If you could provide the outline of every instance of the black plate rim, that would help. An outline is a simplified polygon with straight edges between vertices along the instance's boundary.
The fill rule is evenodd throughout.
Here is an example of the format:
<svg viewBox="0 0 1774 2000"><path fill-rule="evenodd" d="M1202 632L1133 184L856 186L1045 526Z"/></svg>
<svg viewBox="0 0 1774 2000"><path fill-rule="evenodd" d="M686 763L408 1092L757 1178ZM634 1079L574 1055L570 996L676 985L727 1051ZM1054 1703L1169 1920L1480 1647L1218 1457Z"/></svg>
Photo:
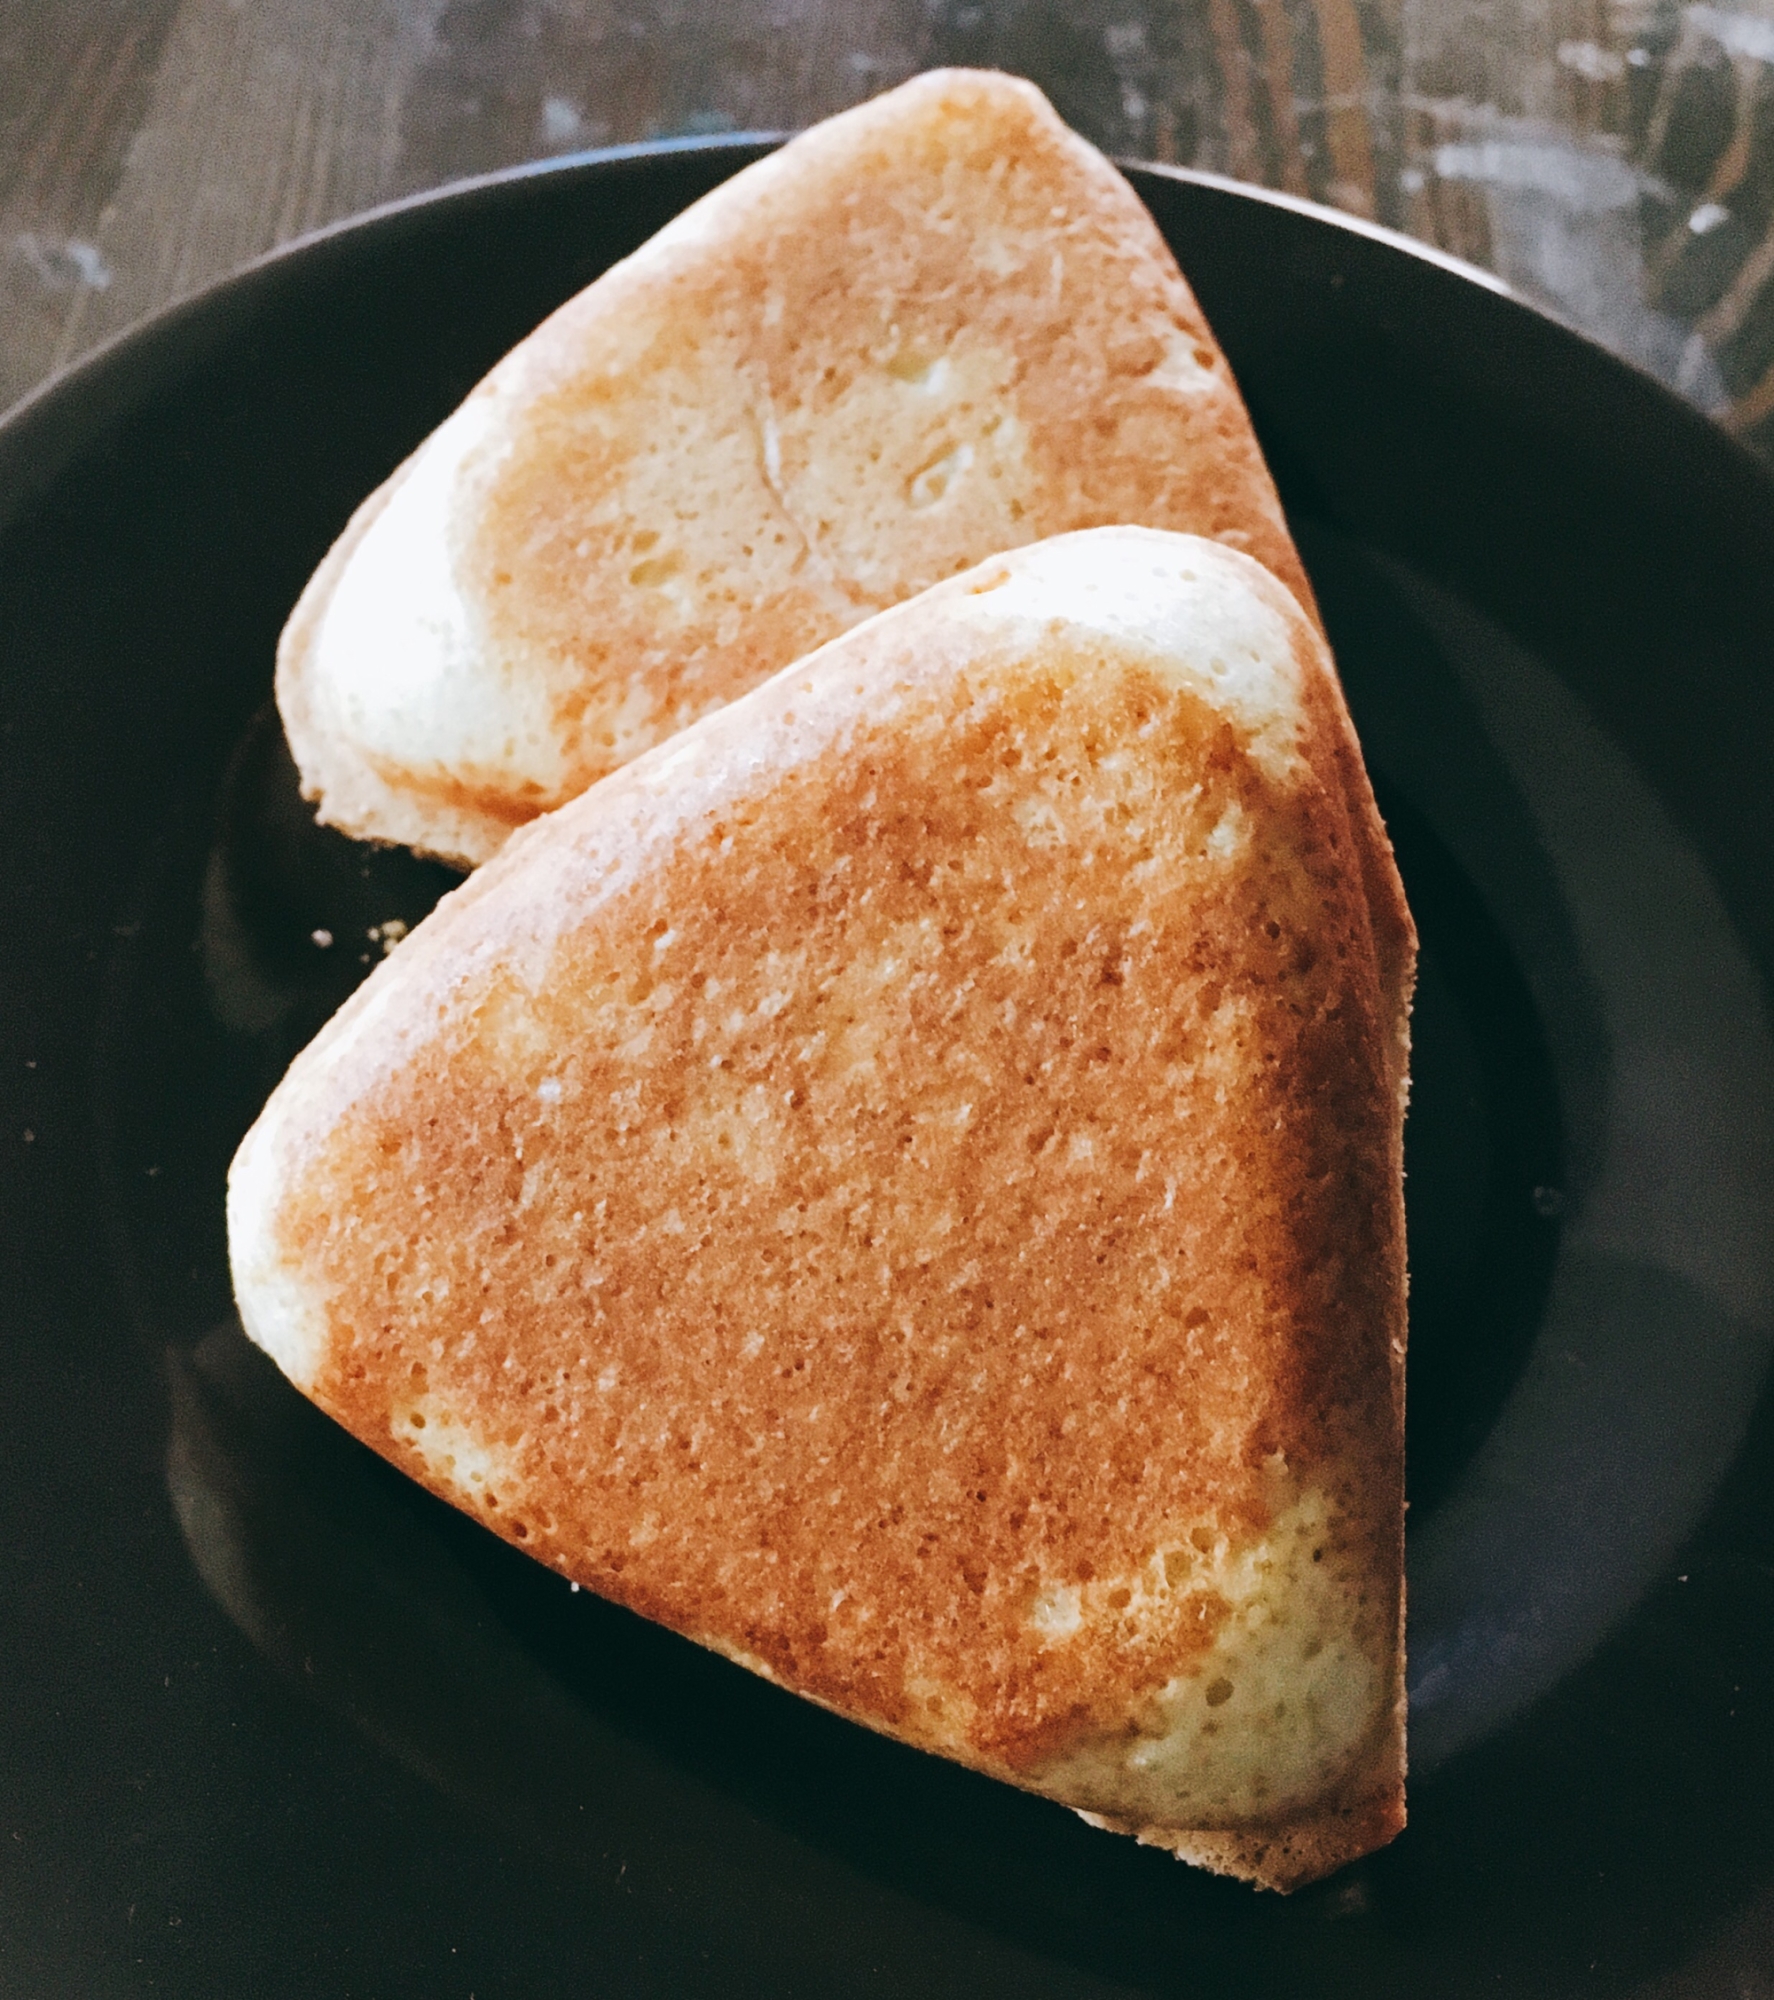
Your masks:
<svg viewBox="0 0 1774 2000"><path fill-rule="evenodd" d="M61 421L78 425L88 396L97 411L113 373L127 367L136 350L184 335L315 252L394 223L557 175L592 178L674 157L731 157L735 171L785 144L794 132L763 128L713 135L687 135L594 148L518 163L396 197L304 232L118 330L0 412L0 524L56 466L33 464L33 431ZM1586 356L1628 376L1672 415L1705 433L1736 475L1760 484L1774 505L1774 468L1740 439L1640 364L1616 352L1586 329L1519 292L1495 273L1386 225L1289 193L1194 167L1117 157L1114 163L1138 192L1144 179L1174 182L1288 214L1363 244L1411 258L1587 350Z"/></svg>
<svg viewBox="0 0 1774 2000"><path fill-rule="evenodd" d="M738 167L777 141L777 134L723 134L605 149L520 165L408 196L298 238L124 330L0 417L0 523L30 498L39 480L54 480L118 409L129 410L145 374L182 367L210 334L232 338L242 311L280 285L299 284L317 251L352 243L373 255L374 238L360 232L392 226L386 241L423 241L425 215L499 213L499 201L531 182L622 185L656 165L682 156L728 158ZM1313 232L1315 243L1371 243L1376 260L1395 250L1439 274L1430 282L1456 312L1462 299L1478 312L1480 327L1500 324L1493 311L1544 353L1564 353L1573 368L1601 370L1626 402L1645 397L1691 437L1697 457L1727 473L1731 464L1774 506L1774 470L1656 378L1530 302L1487 273L1389 230L1300 199L1191 170L1134 163L1126 168L1139 191L1170 181L1255 210L1282 211L1336 233Z"/></svg>

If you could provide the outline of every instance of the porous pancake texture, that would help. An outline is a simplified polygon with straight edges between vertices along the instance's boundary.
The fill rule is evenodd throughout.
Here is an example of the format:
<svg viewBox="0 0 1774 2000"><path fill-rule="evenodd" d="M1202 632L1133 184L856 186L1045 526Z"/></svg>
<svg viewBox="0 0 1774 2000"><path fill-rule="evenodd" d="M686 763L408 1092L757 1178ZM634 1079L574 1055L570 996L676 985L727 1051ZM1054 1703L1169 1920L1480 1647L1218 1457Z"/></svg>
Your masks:
<svg viewBox="0 0 1774 2000"><path fill-rule="evenodd" d="M1208 540L1120 528L1064 538L996 560L858 628L526 831L403 943L291 1070L236 1160L229 1205L237 1290L247 1328L318 1403L413 1475L566 1574L861 1722L1050 1796L1206 1863L1285 1888L1370 1848L1402 1824L1402 1122L1412 931L1320 635L1268 571Z"/></svg>
<svg viewBox="0 0 1774 2000"><path fill-rule="evenodd" d="M279 652L278 698L307 793L345 830L479 863L521 824L850 626L1001 550L1093 524L1140 523L1215 536L1258 557L1310 604L1305 580L1231 374L1152 219L1121 175L1061 122L1034 86L989 72L934 72L815 128L698 203L527 338L356 517L297 605Z"/></svg>

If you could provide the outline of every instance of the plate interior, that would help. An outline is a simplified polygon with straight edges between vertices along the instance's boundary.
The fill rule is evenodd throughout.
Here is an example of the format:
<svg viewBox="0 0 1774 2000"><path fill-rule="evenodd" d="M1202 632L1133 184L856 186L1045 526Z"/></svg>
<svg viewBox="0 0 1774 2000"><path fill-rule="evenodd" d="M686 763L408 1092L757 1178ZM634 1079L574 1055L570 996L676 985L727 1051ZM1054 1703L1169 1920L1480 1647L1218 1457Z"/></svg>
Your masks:
<svg viewBox="0 0 1774 2000"><path fill-rule="evenodd" d="M723 143L510 175L359 224L266 264L115 347L0 429L0 727L10 980L1 996L9 1269L4 1536L22 1690L0 1757L0 1794L21 1802L4 1907L33 1991L241 1993L637 1992L1076 1993L1732 1993L1774 1974L1774 1424L1763 1389L1774 1330L1774 1047L1767 1024L1774 834L1761 776L1774 743L1774 490L1752 462L1648 381L1531 312L1401 247L1284 203L1156 171L1136 176L1227 346L1278 474L1336 649L1425 944L1407 1153L1411 1258L1412 1827L1393 1849L1285 1902L1194 1874L1036 1801L853 1729L563 1582L402 1480L291 1392L231 1320L220 1197L231 1149L289 1059L374 963L387 920L415 923L455 877L312 826L267 702L272 643L289 602L351 507L540 315L758 149Z"/></svg>

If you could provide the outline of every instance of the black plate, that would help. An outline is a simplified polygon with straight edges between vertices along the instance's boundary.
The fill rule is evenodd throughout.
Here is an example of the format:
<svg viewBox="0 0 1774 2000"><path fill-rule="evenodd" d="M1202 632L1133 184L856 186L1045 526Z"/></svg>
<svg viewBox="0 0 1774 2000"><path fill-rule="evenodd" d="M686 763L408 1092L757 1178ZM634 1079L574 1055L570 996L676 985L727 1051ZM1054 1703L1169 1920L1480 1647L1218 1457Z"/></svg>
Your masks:
<svg viewBox="0 0 1774 2000"><path fill-rule="evenodd" d="M1762 1391L1774 1330L1774 1052L1765 1011L1774 935L1774 486L1756 464L1656 386L1467 272L1327 214L1181 174L1135 173L1239 370L1320 590L1426 944L1410 1150L1413 1824L1393 1849L1285 1902L1195 1874L1046 1805L854 1730L569 1587L404 1482L297 1399L231 1322L222 1225L225 1162L281 1067L364 971L386 919L421 916L449 875L313 829L266 709L274 635L301 582L353 505L539 316L761 147L729 142L586 160L500 177L390 211L278 256L119 343L0 426L0 888L5 914L0 1209L8 1277L0 1416L0 1986L30 1996L760 1994L1746 1995L1774 1981L1774 1410Z"/></svg>

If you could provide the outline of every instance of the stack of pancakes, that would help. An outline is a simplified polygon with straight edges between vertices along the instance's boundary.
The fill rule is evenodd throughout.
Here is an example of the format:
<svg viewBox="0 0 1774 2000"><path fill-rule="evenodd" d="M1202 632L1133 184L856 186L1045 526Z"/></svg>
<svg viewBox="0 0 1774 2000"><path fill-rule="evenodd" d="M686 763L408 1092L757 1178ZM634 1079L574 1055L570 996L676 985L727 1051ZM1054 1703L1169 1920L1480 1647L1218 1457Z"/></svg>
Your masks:
<svg viewBox="0 0 1774 2000"><path fill-rule="evenodd" d="M234 1163L229 1231L242 1318L295 1382L367 1442L562 1572L861 1722L1047 1795L1208 1866L1286 1888L1372 1849L1402 1825L1402 1133L1414 933L1309 591L1227 365L1138 198L1028 85L986 74L934 73L810 132L711 195L543 324L359 512L299 603L279 655L278 696L307 790L334 824L484 867L399 947L289 1071Z"/></svg>

